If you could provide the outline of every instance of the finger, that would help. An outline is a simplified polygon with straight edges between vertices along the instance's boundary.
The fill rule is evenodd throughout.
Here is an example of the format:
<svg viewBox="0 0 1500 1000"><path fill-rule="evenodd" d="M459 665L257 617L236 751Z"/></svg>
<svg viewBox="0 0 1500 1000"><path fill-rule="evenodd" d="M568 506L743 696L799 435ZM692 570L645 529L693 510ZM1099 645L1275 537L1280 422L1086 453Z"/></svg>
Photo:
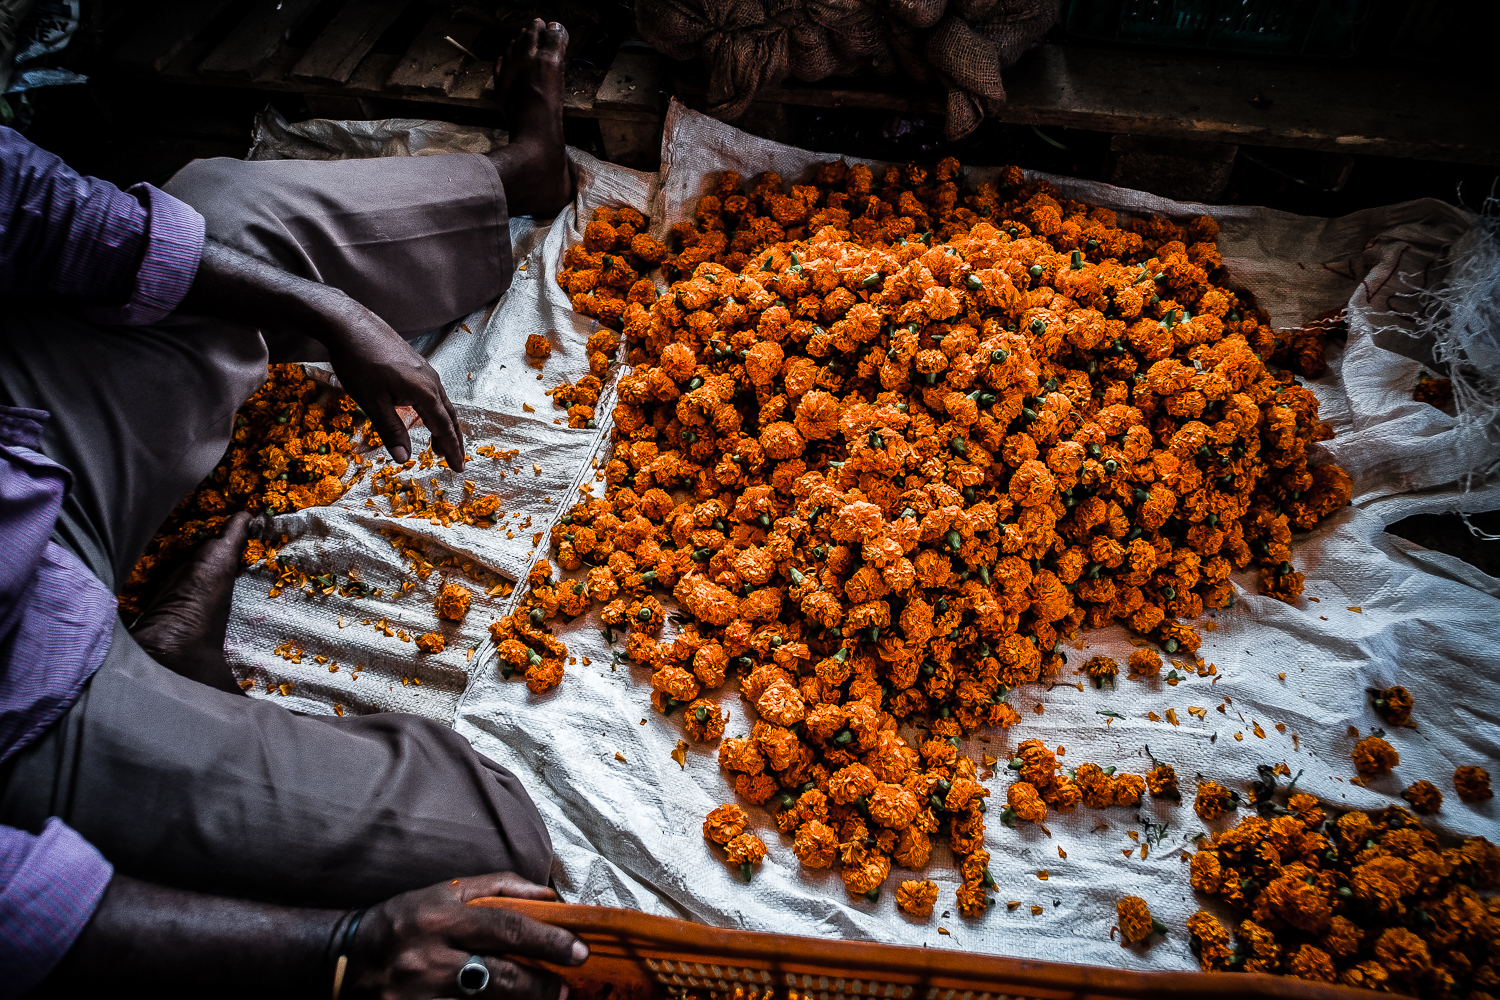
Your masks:
<svg viewBox="0 0 1500 1000"><path fill-rule="evenodd" d="M464 907L462 913L457 915L448 935L451 945L474 952L489 954L503 953L541 960L561 965L579 965L587 959L589 952L588 946L574 934L562 928L540 922L515 912L498 908Z"/></svg>
<svg viewBox="0 0 1500 1000"><path fill-rule="evenodd" d="M424 422L431 432L431 445L437 452L448 460L449 467L455 471L462 471L464 466L462 436L455 411L434 372L433 378L436 388L435 393L427 397L416 407Z"/></svg>
<svg viewBox="0 0 1500 1000"><path fill-rule="evenodd" d="M474 899L497 896L551 901L557 899L557 894L547 887L535 884L512 872L501 872L454 880L444 886L462 902L466 903Z"/></svg>
<svg viewBox="0 0 1500 1000"><path fill-rule="evenodd" d="M410 439L406 427L396 412L394 401L387 397L372 406L359 399L381 441L393 460L398 463L403 463L410 458Z"/></svg>
<svg viewBox="0 0 1500 1000"><path fill-rule="evenodd" d="M508 1000L566 1000L567 988L561 977L542 969L536 969L498 958L485 957L484 962L490 973L490 981L479 996Z"/></svg>

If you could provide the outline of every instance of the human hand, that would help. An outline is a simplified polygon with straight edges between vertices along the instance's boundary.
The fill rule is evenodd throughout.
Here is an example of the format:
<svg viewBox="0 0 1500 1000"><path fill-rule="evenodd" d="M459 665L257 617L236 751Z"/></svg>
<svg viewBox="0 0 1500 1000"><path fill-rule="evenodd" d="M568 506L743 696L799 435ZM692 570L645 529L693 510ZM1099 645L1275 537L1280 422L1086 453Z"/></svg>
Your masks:
<svg viewBox="0 0 1500 1000"><path fill-rule="evenodd" d="M396 411L397 406L412 406L429 429L434 450L447 459L450 468L460 472L464 467L463 440L458 418L436 372L399 334L366 307L339 292L337 298L325 305L325 328L318 337L327 349L333 369L340 382L364 410L394 461L403 462L411 457L411 444L407 428Z"/></svg>
<svg viewBox="0 0 1500 1000"><path fill-rule="evenodd" d="M370 909L361 920L351 946L350 965L341 995L352 1000L418 1000L458 995L457 976L471 954L482 956L490 974L489 984L477 996L509 1000L566 1000L566 987L558 976L507 957L545 961L557 965L578 966L588 958L588 945L571 933L507 910L466 905L469 900L492 895L553 901L557 895L510 872L462 879L398 895Z"/></svg>
<svg viewBox="0 0 1500 1000"><path fill-rule="evenodd" d="M412 406L432 433L432 446L456 472L464 468L463 442L457 416L436 372L408 343L381 318L342 291L322 283L295 276L234 249L209 241L205 245L194 281L179 306L180 311L313 338L324 345L340 382L365 411L393 459L402 463L411 457L410 437L395 407Z"/></svg>

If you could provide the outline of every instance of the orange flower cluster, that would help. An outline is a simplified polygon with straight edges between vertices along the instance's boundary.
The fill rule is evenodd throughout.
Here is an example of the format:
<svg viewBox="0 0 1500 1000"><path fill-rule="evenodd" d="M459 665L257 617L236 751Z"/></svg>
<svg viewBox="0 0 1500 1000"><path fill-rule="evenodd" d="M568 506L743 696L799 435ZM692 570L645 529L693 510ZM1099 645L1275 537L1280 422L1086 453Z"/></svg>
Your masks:
<svg viewBox="0 0 1500 1000"><path fill-rule="evenodd" d="M1434 377L1423 373L1413 390L1412 399L1418 402L1424 402L1441 410L1447 410L1452 406L1454 397L1453 385L1451 379Z"/></svg>
<svg viewBox="0 0 1500 1000"><path fill-rule="evenodd" d="M851 892L878 888L893 860L912 868L926 862L928 837L945 825L960 857L983 846L982 790L949 741L982 725L1014 725L1008 691L1061 670L1060 638L1119 619L1172 653L1195 654L1200 638L1180 620L1229 603L1233 568L1260 567L1262 591L1290 601L1303 587L1289 560L1291 535L1348 502L1350 479L1333 465L1310 466L1309 445L1328 436L1311 393L1267 363L1282 345L1248 296L1225 285L1212 219L1122 221L1008 169L1001 184L961 190L958 162L947 158L934 169L826 165L790 192L774 173L748 184L729 172L672 233L676 256L641 239L642 217L625 209L595 217L558 278L579 311L626 337L632 370L619 379L605 496L575 504L552 530L551 550L610 628L627 632L626 656L653 669L652 702L662 712L693 704L733 673L761 717L749 735L720 749L740 795L753 803L780 802L777 825L794 838L804 864L825 868L838 859ZM1081 781L1055 776L1055 760L1035 794L1059 809L1082 801ZM929 719L932 737L918 749L896 733L902 720ZM1138 800L1145 782L1100 773L1112 796ZM663 296L640 274L658 259L673 284ZM671 590L679 620L669 638L656 588ZM531 597L518 614L543 623L555 610ZM609 358L590 347L591 374L603 376Z"/></svg>
<svg viewBox="0 0 1500 1000"><path fill-rule="evenodd" d="M271 365L267 381L238 411L229 447L220 463L200 486L179 504L149 544L127 579L119 599L122 612L138 615L147 596L198 542L217 535L227 517L240 510L276 514L335 503L372 463L360 453L379 446L381 441L354 400L307 376L299 364ZM344 478L352 465L357 471L347 482Z"/></svg>
<svg viewBox="0 0 1500 1000"><path fill-rule="evenodd" d="M931 916L938 893L938 888L935 882L928 880L907 880L902 882L897 891L896 900L900 909L912 916L925 919Z"/></svg>
<svg viewBox="0 0 1500 1000"><path fill-rule="evenodd" d="M1061 813L1068 812L1080 805L1101 810L1113 806L1137 807L1148 786L1147 780L1136 774L1116 772L1115 766L1103 767L1087 762L1065 773L1061 772L1055 756L1040 740L1033 739L1022 742L1007 767L1017 772L1019 779L1007 789L1008 808L1001 815L1001 822L1012 827L1016 819L1041 824L1049 806ZM1175 791L1175 775L1169 766L1159 765L1157 770L1165 768Z"/></svg>
<svg viewBox="0 0 1500 1000"><path fill-rule="evenodd" d="M1399 726L1411 726L1411 715L1414 704L1414 698L1404 687L1394 686L1383 690L1372 690L1372 706L1388 724Z"/></svg>
<svg viewBox="0 0 1500 1000"><path fill-rule="evenodd" d="M1148 905L1143 898L1136 896L1126 896L1117 901L1117 918L1123 946L1144 942L1152 933L1166 933L1166 927L1151 915Z"/></svg>
<svg viewBox="0 0 1500 1000"><path fill-rule="evenodd" d="M1191 944L1204 969L1267 972L1435 998L1488 997L1497 980L1496 956L1500 954L1500 901L1476 893L1500 885L1500 850L1481 837L1441 850L1437 837L1408 812L1393 806L1378 813L1347 812L1329 824L1316 797L1293 793L1285 807L1243 819L1237 826L1203 843L1191 860L1193 889L1224 902L1244 916L1231 949L1227 930L1211 914L1201 910L1188 921Z"/></svg>
<svg viewBox="0 0 1500 1000"><path fill-rule="evenodd" d="M1468 803L1484 801L1493 797L1489 772L1483 768L1471 765L1463 765L1455 769L1454 780L1455 788L1461 800Z"/></svg>
<svg viewBox="0 0 1500 1000"><path fill-rule="evenodd" d="M1358 741L1351 752L1351 757L1360 776L1369 777L1388 774L1400 761L1399 753L1380 735L1372 735Z"/></svg>

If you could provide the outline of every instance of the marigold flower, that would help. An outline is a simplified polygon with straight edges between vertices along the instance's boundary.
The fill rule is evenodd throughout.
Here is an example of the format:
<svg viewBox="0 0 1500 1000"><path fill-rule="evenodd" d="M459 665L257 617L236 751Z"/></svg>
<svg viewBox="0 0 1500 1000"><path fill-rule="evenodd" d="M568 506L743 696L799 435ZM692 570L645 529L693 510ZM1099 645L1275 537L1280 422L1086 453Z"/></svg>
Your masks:
<svg viewBox="0 0 1500 1000"><path fill-rule="evenodd" d="M1034 785L1024 781L1017 781L1007 788L1007 804L1017 817L1028 822L1039 824L1046 820L1047 808Z"/></svg>
<svg viewBox="0 0 1500 1000"><path fill-rule="evenodd" d="M912 916L924 919L931 917L938 892L938 888L935 882L928 880L906 880L901 883L897 891L896 900L898 908Z"/></svg>
<svg viewBox="0 0 1500 1000"><path fill-rule="evenodd" d="M803 865L809 868L818 869L831 867L838 854L839 843L836 833L825 823L814 819L803 823L797 830L794 840L793 851Z"/></svg>
<svg viewBox="0 0 1500 1000"><path fill-rule="evenodd" d="M959 887L956 894L956 901L961 914L965 916L975 917L981 916L986 912L988 904L987 889L982 885L966 884Z"/></svg>
<svg viewBox="0 0 1500 1000"><path fill-rule="evenodd" d="M729 841L724 845L729 862L734 865L757 864L763 860L767 852L765 844L758 836L742 833Z"/></svg>
<svg viewBox="0 0 1500 1000"><path fill-rule="evenodd" d="M433 654L442 652L445 647L445 638L439 633L427 633L418 637L415 641L416 646L423 652Z"/></svg>
<svg viewBox="0 0 1500 1000"><path fill-rule="evenodd" d="M1082 670L1092 681L1096 688L1101 688L1106 681L1112 686L1119 672L1118 662L1107 656L1099 655L1091 658L1084 664Z"/></svg>
<svg viewBox="0 0 1500 1000"><path fill-rule="evenodd" d="M723 735L725 723L720 707L710 699L700 698L687 705L684 714L684 726L689 738L697 742L704 742L716 739Z"/></svg>
<svg viewBox="0 0 1500 1000"><path fill-rule="evenodd" d="M1356 768L1360 775L1365 777L1389 774L1394 766L1398 765L1400 760L1398 752L1384 739L1372 735L1357 742L1351 754Z"/></svg>
<svg viewBox="0 0 1500 1000"><path fill-rule="evenodd" d="M703 825L703 834L705 838L721 845L725 845L743 833L749 821L748 815L740 806L733 804L723 804L710 812Z"/></svg>
<svg viewBox="0 0 1500 1000"><path fill-rule="evenodd" d="M1391 725L1402 726L1410 726L1411 714L1414 704L1414 699L1404 687L1394 686L1386 689L1374 692L1373 705L1376 711Z"/></svg>
<svg viewBox="0 0 1500 1000"><path fill-rule="evenodd" d="M1145 678L1159 675L1163 665L1162 659L1156 651L1148 647L1142 647L1135 650L1128 659L1129 677L1133 679Z"/></svg>
<svg viewBox="0 0 1500 1000"><path fill-rule="evenodd" d="M449 583L443 585L436 599L436 609L439 617L456 622L462 621L469 609L471 596L470 591L460 584Z"/></svg>
<svg viewBox="0 0 1500 1000"><path fill-rule="evenodd" d="M1491 789L1489 772L1485 769L1474 765L1463 765L1456 769L1454 775L1454 786L1461 801L1472 803L1486 800L1494 797Z"/></svg>
<svg viewBox="0 0 1500 1000"><path fill-rule="evenodd" d="M1204 781L1198 785L1194 801L1194 811L1203 821L1210 822L1225 815L1237 807L1237 796L1232 791L1213 781Z"/></svg>
<svg viewBox="0 0 1500 1000"><path fill-rule="evenodd" d="M1190 947L1199 960L1203 971L1224 971L1231 954L1228 932L1215 916L1201 909L1187 920Z"/></svg>
<svg viewBox="0 0 1500 1000"><path fill-rule="evenodd" d="M1152 917L1145 899L1137 896L1126 896L1117 901L1117 912L1118 924L1124 944L1134 944L1144 941L1162 925Z"/></svg>
<svg viewBox="0 0 1500 1000"><path fill-rule="evenodd" d="M1421 780L1411 785L1401 794L1412 806L1413 810L1419 814L1426 815L1434 814L1440 810L1443 796L1440 790L1429 781Z"/></svg>
<svg viewBox="0 0 1500 1000"><path fill-rule="evenodd" d="M1153 798L1180 801L1181 797L1174 768L1170 765L1158 762L1146 773L1145 779L1146 785Z"/></svg>

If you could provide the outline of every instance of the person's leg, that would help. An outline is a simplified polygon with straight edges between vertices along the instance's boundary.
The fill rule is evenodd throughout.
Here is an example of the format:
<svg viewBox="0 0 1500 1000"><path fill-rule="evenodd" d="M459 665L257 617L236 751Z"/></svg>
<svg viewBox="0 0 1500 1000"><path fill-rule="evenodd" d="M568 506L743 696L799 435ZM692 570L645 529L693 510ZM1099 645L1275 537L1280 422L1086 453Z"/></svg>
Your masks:
<svg viewBox="0 0 1500 1000"><path fill-rule="evenodd" d="M454 877L511 870L540 885L547 882L552 850L541 816L513 774L475 753L461 736L439 722L396 713L350 718L296 715L274 704L217 691L174 674L153 661L121 627L116 629L110 653L73 709L38 741L15 755L0 773L0 823L34 831L56 814L96 846L123 873L157 883L222 895L304 905L355 906Z"/></svg>
<svg viewBox="0 0 1500 1000"><path fill-rule="evenodd" d="M8 761L0 779L0 821L36 830L48 815L62 815L126 872L207 891L332 903L373 898L454 875L507 868L544 883L552 854L541 819L513 775L475 754L460 737L438 723L397 715L360 719L312 718L211 688L167 671L118 627L108 656L74 707L46 736ZM254 331L178 317L148 328L103 328L52 306L8 302L0 318L0 402L50 411L42 450L73 471L76 480L56 532L110 586L117 587L171 507L214 467L229 440L235 408L264 380L267 347ZM441 273L485 268L454 251L480 243L509 254L498 232L506 209L491 202L478 218L457 218L458 236L426 224L416 212L396 213L381 232L413 266L391 290L420 300ZM254 246L259 200L203 204L210 231L245 249ZM420 171L460 171L493 195L499 178L522 175L529 162L519 151L492 166L428 157ZM334 170L320 195L314 182L301 181L301 198L323 201L332 226L340 206L363 213L368 191L343 192ZM349 258L336 238L320 239L302 222L300 247L313 267L334 272ZM485 300L461 306L454 292L443 309L467 311ZM532 52L533 66L561 60ZM487 281L508 281L509 264ZM489 289L475 283L468 294L487 296Z"/></svg>

